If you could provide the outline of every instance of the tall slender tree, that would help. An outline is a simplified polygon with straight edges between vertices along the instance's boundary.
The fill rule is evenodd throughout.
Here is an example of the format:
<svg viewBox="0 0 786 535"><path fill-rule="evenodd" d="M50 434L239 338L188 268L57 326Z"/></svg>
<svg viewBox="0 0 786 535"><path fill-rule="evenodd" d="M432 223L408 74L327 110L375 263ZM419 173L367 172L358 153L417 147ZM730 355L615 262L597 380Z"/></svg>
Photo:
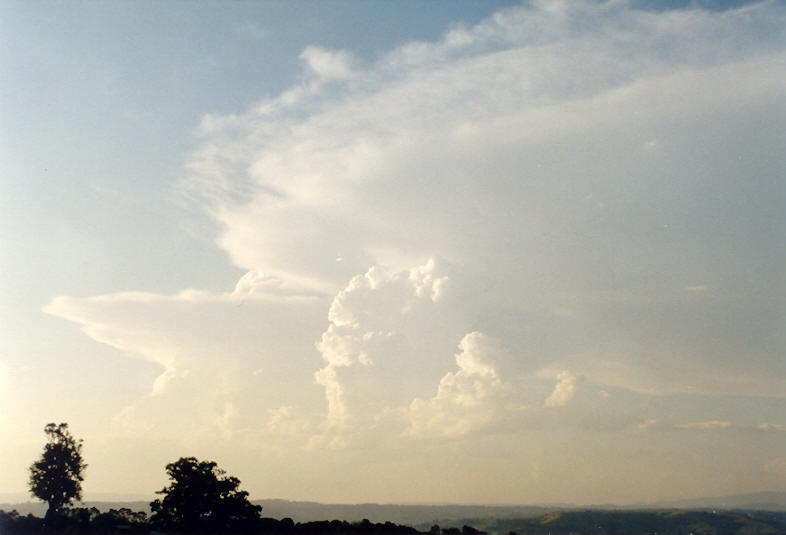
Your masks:
<svg viewBox="0 0 786 535"><path fill-rule="evenodd" d="M74 499L81 500L81 483L83 479L83 472L87 466L84 462L81 453L83 441L75 439L69 431L67 423L48 423L44 429L48 440L40 459L30 466L30 490L34 496L48 503L47 518L59 512L66 506L70 505Z"/></svg>

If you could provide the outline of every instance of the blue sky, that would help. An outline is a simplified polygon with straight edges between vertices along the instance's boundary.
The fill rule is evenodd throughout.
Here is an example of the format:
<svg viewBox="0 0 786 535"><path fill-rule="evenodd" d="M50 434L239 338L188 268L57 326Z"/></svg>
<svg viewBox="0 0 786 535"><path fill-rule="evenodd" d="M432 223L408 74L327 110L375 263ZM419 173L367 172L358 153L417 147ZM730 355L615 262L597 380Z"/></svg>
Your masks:
<svg viewBox="0 0 786 535"><path fill-rule="evenodd" d="M137 286L129 275L151 290L174 291L170 277L160 276L176 266L161 265L181 229L172 229L156 243L134 239L139 225L150 219L169 221L168 227L178 227L169 192L180 171L183 155L194 142L191 133L202 114L240 112L263 95L276 94L295 80L299 72L298 55L308 44L318 43L329 48L352 47L361 57L373 58L378 52L403 41L437 37L454 19L476 20L504 3L487 3L483 7L462 1L439 7L429 3L358 5L312 2L294 8L286 3L236 3L229 11L223 3L202 3L197 10L191 3L93 3L74 9L72 3L3 3L3 76L7 89L3 95L4 150L13 182L13 198L4 211L11 221L29 220L34 239L21 238L28 246L33 240L45 255L52 244L45 239L57 233L51 222L67 220L69 229L83 237L87 259L80 269L97 269L87 277L72 277L89 292ZM122 274L124 255L154 264ZM203 267L186 274L188 284L205 283ZM199 247L197 239L180 247L198 247L202 264L211 247ZM119 203L128 217L116 217ZM95 250L101 250L100 268L95 261ZM149 253L151 247L158 251L154 262ZM115 248L114 254L104 254L105 248ZM123 240L107 239L114 234Z"/></svg>
<svg viewBox="0 0 786 535"><path fill-rule="evenodd" d="M182 454L211 457L242 479L254 496L333 501L618 502L785 489L784 243L784 9L779 2L543 2L202 2L0 3L0 59L2 131L0 401L12 408L0 417L3 456L14 461L0 493L25 493L27 467L40 447L45 422L66 420L85 441L90 465L85 491L147 494L161 486L164 465ZM749 452L734 471L722 472L741 451ZM652 479L648 488L632 489L627 482Z"/></svg>

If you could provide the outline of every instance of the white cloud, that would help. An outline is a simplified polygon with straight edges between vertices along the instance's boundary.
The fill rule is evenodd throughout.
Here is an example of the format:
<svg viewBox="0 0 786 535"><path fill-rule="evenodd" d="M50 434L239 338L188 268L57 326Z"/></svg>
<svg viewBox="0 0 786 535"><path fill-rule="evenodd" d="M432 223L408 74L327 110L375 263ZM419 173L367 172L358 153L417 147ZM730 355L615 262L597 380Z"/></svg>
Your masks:
<svg viewBox="0 0 786 535"><path fill-rule="evenodd" d="M680 429L705 431L710 430L723 430L728 429L733 425L728 421L722 421L714 420L712 421L697 422L681 424L675 424L674 428Z"/></svg>
<svg viewBox="0 0 786 535"><path fill-rule="evenodd" d="M298 414L296 408L292 406L283 406L268 410L269 418L267 424L267 428L273 436L290 436L301 437L309 434L313 425L310 420Z"/></svg>
<svg viewBox="0 0 786 535"><path fill-rule="evenodd" d="M416 437L426 435L441 435L451 437L461 436L476 430L486 428L509 416L508 398L512 386L503 382L490 362L498 358L505 351L498 342L479 332L475 332L465 335L459 345L460 352L455 355L457 371L448 373L440 380L436 395L430 399L425 400L420 398L413 400L409 407L410 426L405 433L409 436Z"/></svg>
<svg viewBox="0 0 786 535"><path fill-rule="evenodd" d="M575 374L565 370L560 373L557 377L558 381L552 393L544 402L544 406L549 408L562 407L566 405L575 396L578 386L585 380L584 376Z"/></svg>
<svg viewBox="0 0 786 535"><path fill-rule="evenodd" d="M397 272L437 255L483 280L484 304L476 306L475 315L499 319L494 328L509 332L511 347L527 337L497 311L502 308L527 316L531 330L559 323L565 336L544 342L538 367L562 366L609 385L659 393L692 391L775 395L786 390L784 375L770 372L779 360L780 334L765 321L755 334L737 333L751 316L774 317L766 294L739 287L745 279L770 288L777 284L779 235L773 132L782 129L781 96L786 89L786 64L774 21L784 19L784 7L771 3L720 12L692 9L663 13L638 11L623 3L575 2L521 6L500 12L477 26L453 28L437 43L408 43L367 64L358 64L348 54L309 46L303 53L307 79L349 81L305 91L298 84L290 95L263 102L243 115L212 119L202 147L194 154L184 189L200 199L221 229L219 244L236 264L290 290L334 296L353 276L379 264ZM685 291L712 293L714 300L691 310L674 295L673 280L707 280ZM566 355L593 353L597 361L618 363L597 377L586 364L559 363ZM738 176L760 176L761 181L740 183ZM710 368L721 380L703 379ZM749 355L745 366L739 365L739 354ZM327 370L319 381L334 382Z"/></svg>
<svg viewBox="0 0 786 535"><path fill-rule="evenodd" d="M654 418L642 421L637 426L638 429L645 430L653 429L664 430L682 430L705 431L719 431L732 429L750 431L758 430L759 431L776 433L786 431L786 426L781 424L767 423L763 423L756 425L741 424L723 420L713 420L685 423L670 424Z"/></svg>
<svg viewBox="0 0 786 535"><path fill-rule="evenodd" d="M295 86L243 113L203 117L201 146L190 156L181 192L211 217L220 231L217 243L246 274L227 292L184 291L172 296L132 291L88 298L56 297L44 311L79 324L92 339L162 367L158 381L117 418L118 428L200 443L222 439L291 459L296 450L326 474L328 465L363 469L387 461L405 476L407 492L419 475L415 460L432 439L469 443L468 437L504 432L526 434L544 451L570 462L542 462L541 481L576 481L563 472L578 458L569 443L555 446L551 432L616 432L652 416L638 427L704 431L730 429L728 420L669 425L672 407L650 410L650 395L783 396L786 390L781 319L784 225L780 136L786 122L786 51L781 34L786 6L765 2L737 10L638 11L625 2L537 2L499 12L475 27L455 27L436 43L407 43L364 65L347 53L309 46L302 54L304 74ZM507 453L515 468L500 461L503 477L534 464L523 452ZM478 458L506 449L492 440L472 445ZM584 376L599 393L571 404ZM353 488L350 475L341 474L342 487ZM761 431L780 431L779 424L762 424ZM362 449L370 462L354 464ZM341 457L340 448L354 448L352 456ZM643 469L631 482L653 475Z"/></svg>
<svg viewBox="0 0 786 535"><path fill-rule="evenodd" d="M301 53L300 58L306 61L309 69L319 80L324 81L336 79L343 79L349 77L352 73L352 67L353 59L350 53L346 51L335 51L329 50L316 46L309 46Z"/></svg>
<svg viewBox="0 0 786 535"><path fill-rule="evenodd" d="M657 147L657 140L649 140L643 146L644 150L648 151L652 151L656 149Z"/></svg>
<svg viewBox="0 0 786 535"><path fill-rule="evenodd" d="M650 393L699 392L778 395L785 391L786 376L772 371L780 360L780 330L768 327L773 305L765 299L741 303L738 296L765 295L733 286L744 278L773 286L768 273L775 273L779 213L766 204L779 196L768 185L767 132L777 127L786 80L782 42L765 30L784 18L783 6L767 3L736 11L681 10L664 13L637 11L622 3L575 2L560 4L539 3L505 10L473 27L454 27L437 43L408 43L363 66L347 52L308 46L303 52L305 90L302 84L241 114L204 117L202 145L193 155L182 191L200 202L221 228L220 243L235 264L249 270L231 293L214 294L191 289L173 297L134 292L84 299L56 298L45 310L81 324L90 337L164 367L155 391L215 366L194 343L183 325L170 326L166 313L154 314L156 325L124 312L135 307L247 307L249 300L265 311L259 323L275 322L276 308L320 310L333 295L328 324L307 332L286 329L300 344L268 338L258 343L266 347L318 344L324 364L317 374L333 422L345 422L362 407L363 375L379 376L372 389L385 394L383 377L405 376L407 396L383 395L364 412L406 405L440 382L457 339L476 329L496 335L514 352L511 370L525 374L537 369L568 370L544 404L561 407L574 395L581 374L595 383ZM687 292L712 291L717 300L688 310L673 292L673 280L709 281L684 287ZM433 263L409 270L428 257L445 258L466 275L460 284ZM749 222L765 212L773 218L761 232L750 233ZM738 183L741 176L763 176L760 193ZM758 332L738 332L750 317L764 317ZM272 368L256 361L246 375L260 379ZM728 148L765 157L739 160ZM430 333L413 325L412 317L434 328ZM445 303L449 291L469 292ZM738 211L725 208L747 198ZM702 151L688 149L701 137ZM326 88L328 80L350 82ZM300 372L310 378L318 365ZM406 361L400 371L385 367ZM430 373L416 377L423 365Z"/></svg>
<svg viewBox="0 0 786 535"><path fill-rule="evenodd" d="M461 307L467 307L457 302L458 291L452 291L459 280L450 280L449 267L433 259L424 264L404 271L392 272L376 265L362 275L355 276L334 298L328 314L330 324L317 345L325 365L315 373L316 382L323 386L328 404L327 420L329 429L338 431L361 424L372 425L369 419L385 410L406 405L417 394L424 390L443 368L446 342L463 326Z"/></svg>
<svg viewBox="0 0 786 535"><path fill-rule="evenodd" d="M313 387L302 367L318 360L312 339L302 336L302 332L317 332L324 320L328 304L317 298L283 294L275 284L272 293L266 293L267 281L246 275L240 280L233 293L216 293L185 291L172 296L137 293L125 293L85 298L57 297L43 309L48 313L79 324L87 335L96 341L111 346L131 358L159 364L161 371L147 394L136 400L115 417L116 432L129 433L144 430L176 435L184 440L210 433L202 424L208 420L227 437L231 429L259 428L258 416L274 403L294 402L310 412L319 404L319 390Z"/></svg>
<svg viewBox="0 0 786 535"><path fill-rule="evenodd" d="M656 419L647 419L637 425L638 429L645 430L659 428L663 425Z"/></svg>
<svg viewBox="0 0 786 535"><path fill-rule="evenodd" d="M233 418L235 415L235 408L234 404L228 402L223 404L223 408L219 416L215 420L214 424L224 436L232 436L234 428L233 423Z"/></svg>
<svg viewBox="0 0 786 535"><path fill-rule="evenodd" d="M781 432L786 431L786 425L774 423L762 423L756 426L758 430L765 431L770 431Z"/></svg>
<svg viewBox="0 0 786 535"><path fill-rule="evenodd" d="M783 397L786 379L777 374L767 373L765 364L759 364L753 369L741 369L740 363L726 361L716 354L706 354L707 349L700 344L692 351L687 346L676 351L670 348L668 341L648 340L649 345L639 340L622 340L622 336L617 340L607 339L602 350L572 354L558 357L539 373L541 377L556 376L559 370L569 368L590 378L594 383L633 391L649 395L702 394L718 394ZM696 326L697 331L690 333L691 324L679 326L675 324L670 338L685 337L692 339L699 339L704 328L710 329L712 325ZM763 362L768 362L768 357L762 357Z"/></svg>
<svg viewBox="0 0 786 535"><path fill-rule="evenodd" d="M703 285L699 285L689 286L685 288L686 291L694 293L703 293L709 291L709 286L702 284Z"/></svg>
<svg viewBox="0 0 786 535"><path fill-rule="evenodd" d="M778 458L771 459L766 462L763 467L764 471L775 475L779 477L786 478L786 457L776 457Z"/></svg>

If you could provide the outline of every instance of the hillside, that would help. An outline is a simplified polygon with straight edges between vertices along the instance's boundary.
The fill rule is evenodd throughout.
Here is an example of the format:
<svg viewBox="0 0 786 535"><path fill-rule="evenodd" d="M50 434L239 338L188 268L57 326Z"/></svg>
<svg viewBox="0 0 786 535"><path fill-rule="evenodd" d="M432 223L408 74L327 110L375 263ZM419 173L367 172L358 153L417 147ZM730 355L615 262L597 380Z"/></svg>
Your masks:
<svg viewBox="0 0 786 535"><path fill-rule="evenodd" d="M455 505L327 504L281 500L255 500L254 503L263 506L262 516L276 519L291 518L296 522L310 522L327 520L387 522L416 527L426 532L435 524L443 528L471 526L494 535L506 535L512 531L520 535L614 534L634 535L660 533L687 535L786 535L786 507L780 506L784 493L761 493L756 495L744 495L725 498L710 498L673 503L694 505L694 509L682 508L625 508L607 507L579 508L567 506L503 506ZM103 510L126 508L149 513L149 503L144 501L124 502L88 502L80 505ZM23 515L30 513L40 517L45 513L45 503L0 504L0 510L16 510ZM737 504L753 505L749 509L735 508ZM766 511L767 507L757 507L757 503L778 510ZM720 504L728 504L731 508L723 510Z"/></svg>
<svg viewBox="0 0 786 535"><path fill-rule="evenodd" d="M504 535L512 532L520 535L587 535L591 534L628 535L676 534L683 535L783 535L786 531L786 513L760 512L737 513L731 512L672 511L567 511L550 513L533 518L480 520L465 520L467 524L492 534Z"/></svg>
<svg viewBox="0 0 786 535"><path fill-rule="evenodd" d="M786 493L782 492L760 492L754 493L708 498L701 498L663 502L652 505L658 508L700 509L747 510L786 511Z"/></svg>
<svg viewBox="0 0 786 535"><path fill-rule="evenodd" d="M429 524L454 521L465 518L517 518L537 516L557 509L553 507L537 506L495 506L473 505L424 505L366 504L325 504L314 502L302 502L282 500L254 500L253 503L263 506L263 515L275 518L289 517L299 522L304 522L328 519L339 519L351 522L367 519L373 522L391 522L410 525Z"/></svg>

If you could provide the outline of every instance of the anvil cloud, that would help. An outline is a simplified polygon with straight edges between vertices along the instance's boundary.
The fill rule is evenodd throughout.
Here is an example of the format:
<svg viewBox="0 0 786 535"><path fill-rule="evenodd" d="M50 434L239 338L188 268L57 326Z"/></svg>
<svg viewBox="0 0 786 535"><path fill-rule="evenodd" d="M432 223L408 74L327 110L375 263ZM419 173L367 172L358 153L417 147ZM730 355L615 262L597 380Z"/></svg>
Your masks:
<svg viewBox="0 0 786 535"><path fill-rule="evenodd" d="M175 295L122 293L85 298L57 297L44 310L81 325L87 337L162 367L148 394L115 417L115 430L223 452L252 474L244 478L257 494L331 500L546 501L643 499L635 481L653 481L646 497L786 487L776 447L786 418L785 308L786 224L783 151L786 128L786 7L774 1L723 11L691 9L658 12L635 9L625 2L543 2L503 10L475 26L455 26L435 42L407 42L370 60L314 45L301 52L302 74L295 86L230 115L207 115L201 120L199 146L190 154L178 195L212 218L219 246L246 275L224 294L190 289ZM676 450L700 451L707 433L730 436L710 449L715 461L699 463ZM768 425L774 432L732 437L738 426ZM265 476L298 465L303 472L288 481ZM750 459L731 469L725 462L743 445ZM259 450L267 459L253 464Z"/></svg>

